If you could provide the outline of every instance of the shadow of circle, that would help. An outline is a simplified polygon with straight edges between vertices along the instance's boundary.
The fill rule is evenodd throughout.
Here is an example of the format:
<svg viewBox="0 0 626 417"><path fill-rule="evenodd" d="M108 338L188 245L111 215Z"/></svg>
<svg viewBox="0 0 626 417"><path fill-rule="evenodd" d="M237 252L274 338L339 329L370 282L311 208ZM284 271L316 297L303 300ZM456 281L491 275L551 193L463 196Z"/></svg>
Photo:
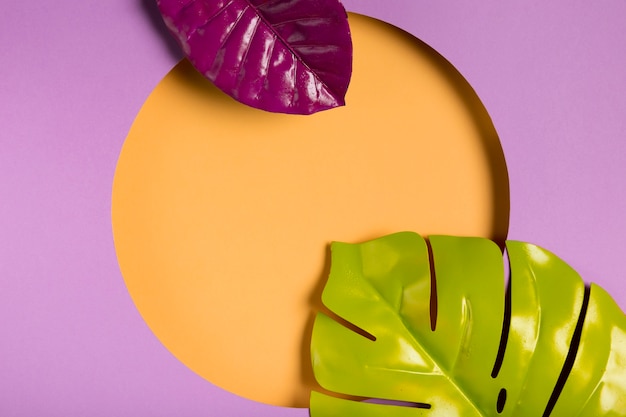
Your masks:
<svg viewBox="0 0 626 417"><path fill-rule="evenodd" d="M253 400L281 406L307 407L309 389L315 384L308 368L306 330L327 270L326 249L331 240L362 241L404 229L427 235L434 233L488 237L502 243L507 234L509 213L508 176L499 140L488 114L472 89L451 64L422 42L390 25L358 15L349 16L354 44L354 71L345 107L307 116L272 114L243 106L220 92L182 60L153 91L135 120L120 155L113 185L112 220L117 257L130 295L151 330L174 355L195 372L224 389Z"/></svg>

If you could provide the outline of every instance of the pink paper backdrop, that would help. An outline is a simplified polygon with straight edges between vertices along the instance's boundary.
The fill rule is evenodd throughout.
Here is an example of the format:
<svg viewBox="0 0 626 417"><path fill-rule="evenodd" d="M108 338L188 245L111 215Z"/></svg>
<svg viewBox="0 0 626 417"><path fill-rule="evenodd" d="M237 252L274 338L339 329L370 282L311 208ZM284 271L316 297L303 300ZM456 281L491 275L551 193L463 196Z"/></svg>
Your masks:
<svg viewBox="0 0 626 417"><path fill-rule="evenodd" d="M154 86L180 58L165 37L152 0L59 1L4 1L0 21L0 278L0 416L36 416L197 416L304 417L309 411L265 406L238 398L197 377L164 349L144 324L128 296L115 258L110 221L111 186L117 157L132 121ZM511 189L511 215L510 238L529 241L550 249L576 268L586 280L600 283L626 309L621 257L626 245L626 60L626 2L610 0L595 5L581 1L528 1L511 4L494 0L471 2L404 0L345 0L346 8L386 20L420 37L449 59L472 84L489 111L501 138L509 169Z"/></svg>

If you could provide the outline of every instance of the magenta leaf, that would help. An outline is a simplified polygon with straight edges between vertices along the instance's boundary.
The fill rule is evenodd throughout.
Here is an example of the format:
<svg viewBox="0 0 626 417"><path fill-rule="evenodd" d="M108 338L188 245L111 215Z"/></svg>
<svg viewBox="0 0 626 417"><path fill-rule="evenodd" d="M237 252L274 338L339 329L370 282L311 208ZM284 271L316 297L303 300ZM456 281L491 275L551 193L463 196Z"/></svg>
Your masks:
<svg viewBox="0 0 626 417"><path fill-rule="evenodd" d="M242 103L268 111L295 114L309 114L343 105L352 70L352 45L346 12L339 0L157 0L157 4L168 28L178 40L184 52L196 69L223 91Z"/></svg>

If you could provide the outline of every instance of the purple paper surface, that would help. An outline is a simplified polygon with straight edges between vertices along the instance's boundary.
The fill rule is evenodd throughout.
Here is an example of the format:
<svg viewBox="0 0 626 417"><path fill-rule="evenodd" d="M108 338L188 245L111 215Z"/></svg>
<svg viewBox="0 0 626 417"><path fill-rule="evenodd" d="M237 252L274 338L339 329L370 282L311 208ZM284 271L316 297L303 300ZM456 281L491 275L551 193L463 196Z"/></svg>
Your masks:
<svg viewBox="0 0 626 417"><path fill-rule="evenodd" d="M117 158L131 123L149 93L179 59L150 0L60 1L5 2L0 25L0 358L0 414L4 416L248 416L253 417L308 416L308 410L271 407L242 399L209 384L175 359L150 332L130 300L118 268L113 245L110 216L111 187ZM626 75L626 2L614 0L595 5L579 1L504 3L493 0L469 3L451 2L345 0L346 9L380 18L407 30L431 45L455 65L480 95L500 135L509 169L511 193L510 238L529 241L551 250L575 268L585 280L601 284L626 310L626 287L620 254L626 246Z"/></svg>

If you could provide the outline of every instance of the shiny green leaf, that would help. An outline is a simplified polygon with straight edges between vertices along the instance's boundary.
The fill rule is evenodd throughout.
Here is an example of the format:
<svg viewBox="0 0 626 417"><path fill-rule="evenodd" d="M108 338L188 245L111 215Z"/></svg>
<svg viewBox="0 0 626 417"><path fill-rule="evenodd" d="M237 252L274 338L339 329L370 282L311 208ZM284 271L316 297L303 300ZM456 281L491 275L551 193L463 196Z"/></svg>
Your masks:
<svg viewBox="0 0 626 417"><path fill-rule="evenodd" d="M534 245L513 241L506 242L511 275L507 283L502 251L494 242L480 238L433 236L427 241L415 233L403 232L360 244L333 243L331 272L322 296L323 303L333 314L317 313L312 335L311 354L315 377L322 387L332 392L377 400L373 402L340 398L316 392L311 395L311 417L498 416L626 416L626 317L606 292L596 285L586 286L578 274L555 255Z"/></svg>

